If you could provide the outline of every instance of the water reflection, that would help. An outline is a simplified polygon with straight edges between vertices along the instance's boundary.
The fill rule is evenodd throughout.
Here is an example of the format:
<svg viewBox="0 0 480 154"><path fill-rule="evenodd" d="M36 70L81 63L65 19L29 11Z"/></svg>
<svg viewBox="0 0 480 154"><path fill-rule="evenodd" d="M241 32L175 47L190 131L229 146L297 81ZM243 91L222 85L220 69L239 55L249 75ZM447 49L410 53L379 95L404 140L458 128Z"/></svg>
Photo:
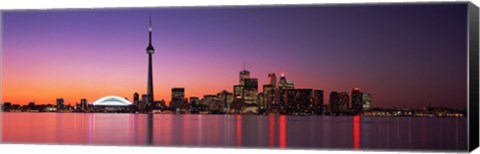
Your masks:
<svg viewBox="0 0 480 154"><path fill-rule="evenodd" d="M280 136L279 143L279 147L282 148L286 148L287 144L286 139L287 138L286 131L286 120L285 115L280 115L280 119L279 121L280 123L279 130L280 128L279 133L279 138Z"/></svg>
<svg viewBox="0 0 480 154"><path fill-rule="evenodd" d="M272 149L275 145L275 117L274 115L270 115L269 118L269 145Z"/></svg>
<svg viewBox="0 0 480 154"><path fill-rule="evenodd" d="M353 148L356 150L360 149L360 136L361 138L360 131L360 116L353 116L353 146L354 144Z"/></svg>
<svg viewBox="0 0 480 154"><path fill-rule="evenodd" d="M74 144L121 145L187 146L202 147L248 147L271 148L305 148L362 149L407 149L430 150L463 150L467 149L466 118L445 118L377 117L360 117L296 116L270 115L266 116L248 115L183 115L161 114L120 114L30 113L2 113L2 141L10 143Z"/></svg>
<svg viewBox="0 0 480 154"><path fill-rule="evenodd" d="M148 113L150 114L146 114L148 115L147 122L148 123L147 130L147 145L153 145L153 135L154 137L153 128L153 115L152 113Z"/></svg>
<svg viewBox="0 0 480 154"><path fill-rule="evenodd" d="M241 115L237 115L236 118L236 122L237 122L236 126L237 132L236 139L237 137L237 146L241 146L242 144L242 117Z"/></svg>

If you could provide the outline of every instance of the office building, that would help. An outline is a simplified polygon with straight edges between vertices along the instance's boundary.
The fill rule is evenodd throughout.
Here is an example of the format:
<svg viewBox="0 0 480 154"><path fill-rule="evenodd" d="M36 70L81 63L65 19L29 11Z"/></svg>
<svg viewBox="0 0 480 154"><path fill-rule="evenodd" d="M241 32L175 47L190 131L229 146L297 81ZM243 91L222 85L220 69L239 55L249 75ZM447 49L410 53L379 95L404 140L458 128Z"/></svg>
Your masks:
<svg viewBox="0 0 480 154"><path fill-rule="evenodd" d="M240 80L239 82L241 86L244 86L245 84L245 80L250 78L250 72L244 69L245 70L240 71Z"/></svg>
<svg viewBox="0 0 480 154"><path fill-rule="evenodd" d="M84 98L80 100L80 108L83 110L87 110L88 106L88 103L86 98Z"/></svg>
<svg viewBox="0 0 480 154"><path fill-rule="evenodd" d="M359 88L354 88L352 89L351 100L351 107L354 114L359 114L362 110L363 108L362 93L361 93Z"/></svg>
<svg viewBox="0 0 480 154"><path fill-rule="evenodd" d="M56 99L56 105L58 110L66 108L65 107L65 103L63 98L60 98Z"/></svg>
<svg viewBox="0 0 480 154"><path fill-rule="evenodd" d="M281 89L294 89L294 85L293 81L291 81L287 80L284 74L282 73L278 83L278 88Z"/></svg>
<svg viewBox="0 0 480 154"><path fill-rule="evenodd" d="M308 110L312 106L312 102L313 94L312 95L313 90L311 89L295 89L296 94L294 103L297 107L297 111L298 109L300 113L301 111L302 113Z"/></svg>
<svg viewBox="0 0 480 154"><path fill-rule="evenodd" d="M269 72L268 77L270 83L268 83L274 87L272 88L276 88L277 83L277 79L275 73L270 73Z"/></svg>
<svg viewBox="0 0 480 154"><path fill-rule="evenodd" d="M321 114L323 113L324 99L324 94L323 90L313 90L313 109L316 114Z"/></svg>
<svg viewBox="0 0 480 154"><path fill-rule="evenodd" d="M258 80L255 78L248 78L250 79L245 79L244 82L245 86L243 90L244 90L244 95L243 99L245 104L248 105L256 105L258 104L257 100L258 88Z"/></svg>
<svg viewBox="0 0 480 154"><path fill-rule="evenodd" d="M185 89L183 88L172 88L171 91L171 100L170 104L171 108L175 109L178 108L184 108L185 91Z"/></svg>
<svg viewBox="0 0 480 154"><path fill-rule="evenodd" d="M363 93L362 98L363 105L362 108L363 111L370 110L371 106L371 95L366 93Z"/></svg>
<svg viewBox="0 0 480 154"><path fill-rule="evenodd" d="M140 100L139 99L139 95L136 91L133 95L133 101L134 105L138 105L138 104Z"/></svg>
<svg viewBox="0 0 480 154"><path fill-rule="evenodd" d="M224 107L227 109L229 109L231 105L233 102L233 94L225 90L222 91L218 93L217 94L217 95L222 102L223 104L224 102Z"/></svg>
<svg viewBox="0 0 480 154"><path fill-rule="evenodd" d="M329 103L330 111L331 115L336 115L340 113L340 97L338 92L334 91L333 90L330 94L330 98Z"/></svg>
<svg viewBox="0 0 480 154"><path fill-rule="evenodd" d="M349 96L347 92L340 92L339 95L340 100L339 109L340 112L347 112L348 110L348 105L350 101Z"/></svg>

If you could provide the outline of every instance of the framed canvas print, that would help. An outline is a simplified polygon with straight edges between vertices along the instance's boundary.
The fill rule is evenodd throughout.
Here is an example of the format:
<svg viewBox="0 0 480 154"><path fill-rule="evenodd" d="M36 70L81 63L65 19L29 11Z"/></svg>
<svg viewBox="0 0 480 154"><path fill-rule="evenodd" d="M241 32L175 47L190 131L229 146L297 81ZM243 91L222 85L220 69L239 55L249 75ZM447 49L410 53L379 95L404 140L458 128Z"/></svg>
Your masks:
<svg viewBox="0 0 480 154"><path fill-rule="evenodd" d="M18 144L90 145L220 148L297 149L317 150L322 149L342 150L468 152L478 147L478 96L479 90L478 7L470 2L434 2L430 3L327 4L177 7L108 8L84 9L53 9L1 10L1 143Z"/></svg>

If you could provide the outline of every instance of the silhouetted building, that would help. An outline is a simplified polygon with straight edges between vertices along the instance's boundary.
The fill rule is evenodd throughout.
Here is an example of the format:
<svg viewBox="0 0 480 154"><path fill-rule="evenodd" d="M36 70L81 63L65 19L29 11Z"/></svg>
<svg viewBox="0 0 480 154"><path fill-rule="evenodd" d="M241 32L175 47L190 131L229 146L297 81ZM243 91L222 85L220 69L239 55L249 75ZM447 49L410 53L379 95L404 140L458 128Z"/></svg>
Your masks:
<svg viewBox="0 0 480 154"><path fill-rule="evenodd" d="M57 99L56 100L57 110L64 109L65 107L65 103L63 98L59 98Z"/></svg>
<svg viewBox="0 0 480 154"><path fill-rule="evenodd" d="M348 105L350 101L349 96L347 92L343 92L339 93L340 102L339 107L339 111L342 112L347 112L348 110Z"/></svg>
<svg viewBox="0 0 480 154"><path fill-rule="evenodd" d="M172 96L170 106L173 108L182 108L182 104L184 103L185 92L184 88L172 88L172 91L171 89Z"/></svg>
<svg viewBox="0 0 480 154"><path fill-rule="evenodd" d="M257 99L258 107L261 109L265 109L267 108L266 103L266 98L264 93L261 93L257 94Z"/></svg>
<svg viewBox="0 0 480 154"><path fill-rule="evenodd" d="M172 88L171 93L172 91L172 100L173 102L178 101L182 101L184 99L185 95L185 89L183 88Z"/></svg>
<svg viewBox="0 0 480 154"><path fill-rule="evenodd" d="M363 107L362 109L363 111L370 110L371 106L371 95L366 93L363 93L362 97Z"/></svg>
<svg viewBox="0 0 480 154"><path fill-rule="evenodd" d="M297 91L293 89L285 89L285 98L286 106L288 110L292 110L296 105L294 101L295 101L297 93Z"/></svg>
<svg viewBox="0 0 480 154"><path fill-rule="evenodd" d="M197 97L191 97L189 98L190 104L190 105L195 106L201 105L200 104L200 99Z"/></svg>
<svg viewBox="0 0 480 154"><path fill-rule="evenodd" d="M205 104L207 106L207 110L211 113L219 113L223 111L225 106L224 105L217 95L204 95L204 97L202 101L202 104Z"/></svg>
<svg viewBox="0 0 480 154"><path fill-rule="evenodd" d="M245 70L240 71L240 84L241 86L245 85L245 80L250 78L250 72L244 69Z"/></svg>
<svg viewBox="0 0 480 154"><path fill-rule="evenodd" d="M359 88L353 88L352 91L351 97L351 101L352 109L354 114L359 114L362 110L363 108L362 93L361 93Z"/></svg>
<svg viewBox="0 0 480 154"><path fill-rule="evenodd" d="M139 105L138 104L140 100L139 99L139 95L136 91L133 95L133 102L135 105Z"/></svg>
<svg viewBox="0 0 480 154"><path fill-rule="evenodd" d="M28 110L35 110L36 108L35 107L35 103L33 102L29 102L28 107L27 105Z"/></svg>
<svg viewBox="0 0 480 154"><path fill-rule="evenodd" d="M255 78L244 79L245 86L244 89L244 97L243 99L245 104L248 105L256 105L259 103L255 100L257 100L258 88L258 80Z"/></svg>
<svg viewBox="0 0 480 154"><path fill-rule="evenodd" d="M312 105L312 97L313 99L312 91L313 93L312 89L295 89L296 93L296 95L294 103L296 106L296 112L300 113L304 113L308 112L309 109Z"/></svg>
<svg viewBox="0 0 480 154"><path fill-rule="evenodd" d="M84 98L80 100L80 108L83 110L87 110L88 106L88 104L86 98Z"/></svg>
<svg viewBox="0 0 480 154"><path fill-rule="evenodd" d="M164 100L160 100L162 101L154 101L154 104L153 109L158 110L165 110L166 108L166 104Z"/></svg>
<svg viewBox="0 0 480 154"><path fill-rule="evenodd" d="M340 97L338 92L334 91L333 90L330 94L330 99L329 103L330 109L330 113L333 115L338 115L336 114L340 113Z"/></svg>
<svg viewBox="0 0 480 154"><path fill-rule="evenodd" d="M12 104L9 102L5 102L2 107L3 111L7 111L6 112L10 111Z"/></svg>
<svg viewBox="0 0 480 154"><path fill-rule="evenodd" d="M263 85L263 93L267 93L274 90L276 88L272 85L270 84L267 84Z"/></svg>
<svg viewBox="0 0 480 154"><path fill-rule="evenodd" d="M293 81L288 81L283 73L282 73L278 83L278 88L281 89L294 89L294 85Z"/></svg>
<svg viewBox="0 0 480 154"><path fill-rule="evenodd" d="M266 84L264 85L263 86L263 98L261 98L263 101L263 106L268 109L271 109L272 104L274 103L275 95L275 87L271 84Z"/></svg>
<svg viewBox="0 0 480 154"><path fill-rule="evenodd" d="M313 93L313 109L316 114L321 114L323 113L324 99L324 94L323 90L314 90Z"/></svg>
<svg viewBox="0 0 480 154"><path fill-rule="evenodd" d="M189 104L191 108L191 111L189 111L193 113L197 113L199 112L201 107L200 100L198 97L189 97Z"/></svg>
<svg viewBox="0 0 480 154"><path fill-rule="evenodd" d="M234 92L233 95L234 99L241 99L243 100L244 95L243 91L244 93L244 86L240 85L234 85L233 90L234 88Z"/></svg>
<svg viewBox="0 0 480 154"><path fill-rule="evenodd" d="M142 104L145 104L148 97L148 95L147 94L143 94L142 96L142 100L139 102L142 102Z"/></svg>
<svg viewBox="0 0 480 154"><path fill-rule="evenodd" d="M278 105L282 112L283 114L285 109L286 108L288 103L287 102L287 94L286 94L288 90L289 89L278 89L276 93L275 92L275 97L274 102L277 103L278 101Z"/></svg>
<svg viewBox="0 0 480 154"><path fill-rule="evenodd" d="M223 104L224 102L224 106L226 109L230 109L230 106L233 102L233 94L225 90L222 91L218 93L217 94L217 95L221 101Z"/></svg>
<svg viewBox="0 0 480 154"><path fill-rule="evenodd" d="M274 87L272 88L276 88L277 83L277 79L275 73L270 73L269 72L268 77L270 83L268 83Z"/></svg>

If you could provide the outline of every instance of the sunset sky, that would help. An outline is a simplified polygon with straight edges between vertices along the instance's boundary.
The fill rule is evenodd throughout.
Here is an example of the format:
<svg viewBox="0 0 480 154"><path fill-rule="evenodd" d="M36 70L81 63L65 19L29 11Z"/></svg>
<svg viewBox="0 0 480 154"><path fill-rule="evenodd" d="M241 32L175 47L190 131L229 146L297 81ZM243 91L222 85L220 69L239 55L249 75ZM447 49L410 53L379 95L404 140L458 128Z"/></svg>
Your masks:
<svg viewBox="0 0 480 154"><path fill-rule="evenodd" d="M74 104L84 98L91 102L108 95L126 97L131 101L134 92L146 93L148 56L145 50L148 44L148 16L152 14L153 34L153 45L156 50L153 59L155 99L170 101L172 87L185 87L187 97L214 94L222 90L233 91L233 86L239 82L239 72L245 63L252 77L259 79L259 92L267 81L267 73L274 72L279 77L281 72L285 72L287 79L294 81L296 88L324 89L326 105L330 91L345 91L349 93L353 87L358 87L364 92L372 94L372 106L386 108L419 108L429 105L465 109L467 98L467 10L466 4L443 5L357 5L295 6L164 8L51 10L2 11L2 87L3 101L22 105L34 100L38 104L55 103L56 98L64 98L67 104Z"/></svg>

